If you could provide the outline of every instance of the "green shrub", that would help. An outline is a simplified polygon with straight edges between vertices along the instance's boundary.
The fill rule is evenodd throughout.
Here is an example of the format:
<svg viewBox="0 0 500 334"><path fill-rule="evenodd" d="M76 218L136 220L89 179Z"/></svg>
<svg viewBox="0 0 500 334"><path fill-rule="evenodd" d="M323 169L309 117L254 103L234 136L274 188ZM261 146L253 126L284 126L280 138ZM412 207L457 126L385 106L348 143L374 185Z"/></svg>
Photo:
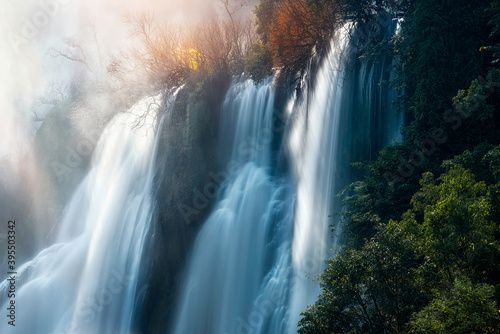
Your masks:
<svg viewBox="0 0 500 334"><path fill-rule="evenodd" d="M273 74L272 68L273 66L273 60L271 51L264 45L260 43L257 43L252 45L250 53L246 60L245 71L248 77L253 80L255 84L260 83Z"/></svg>

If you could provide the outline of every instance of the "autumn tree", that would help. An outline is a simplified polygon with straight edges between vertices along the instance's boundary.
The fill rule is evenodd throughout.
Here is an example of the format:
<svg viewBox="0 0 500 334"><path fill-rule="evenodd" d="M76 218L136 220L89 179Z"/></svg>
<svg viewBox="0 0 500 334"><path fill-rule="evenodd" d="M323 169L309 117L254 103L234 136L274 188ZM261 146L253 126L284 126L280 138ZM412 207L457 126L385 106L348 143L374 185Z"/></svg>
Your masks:
<svg viewBox="0 0 500 334"><path fill-rule="evenodd" d="M228 14L228 18L214 17L208 20L203 21L194 26L186 37L184 47L196 50L196 59L201 69L207 70L215 67L228 69L233 74L237 74L242 72L244 67L244 60L248 53L251 46L257 39L254 29L250 21L237 20Z"/></svg>
<svg viewBox="0 0 500 334"><path fill-rule="evenodd" d="M320 6L310 6L306 0L281 0L275 4L273 12L273 18L269 29L268 44L272 52L275 66L283 66L287 74L294 74L302 69L311 55L315 47L320 48L325 45L329 39L333 29L337 12L335 6L335 2L325 2Z"/></svg>
<svg viewBox="0 0 500 334"><path fill-rule="evenodd" d="M279 2L279 0L260 0L259 4L255 7L254 11L255 17L255 23L257 32L261 38L263 44L267 44L268 40L268 36L271 24L272 24L274 8L275 4Z"/></svg>
<svg viewBox="0 0 500 334"><path fill-rule="evenodd" d="M127 22L130 28L130 38L137 41L135 45L125 52L124 52L110 63L109 71L113 72L122 77L132 74L135 75L139 73L146 76L146 79L152 84L166 85L170 87L179 85L182 80L191 70L190 59L185 54L181 46L183 38L183 32L180 27L163 22L157 22L153 16L148 14L137 16L131 16L127 18Z"/></svg>

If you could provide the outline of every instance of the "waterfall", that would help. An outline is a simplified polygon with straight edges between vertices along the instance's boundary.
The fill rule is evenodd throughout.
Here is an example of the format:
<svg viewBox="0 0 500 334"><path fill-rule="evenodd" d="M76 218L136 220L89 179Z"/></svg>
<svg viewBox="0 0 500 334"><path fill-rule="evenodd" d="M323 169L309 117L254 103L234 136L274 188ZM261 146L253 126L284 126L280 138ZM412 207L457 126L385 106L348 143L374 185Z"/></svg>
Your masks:
<svg viewBox="0 0 500 334"><path fill-rule="evenodd" d="M309 305L314 303L321 291L318 283L310 278L323 272L325 267L324 261L338 249L340 232L339 215L342 210L341 200L336 196L342 189L355 180L351 163L375 158L380 149L400 139L400 129L403 123L403 115L398 113L394 105L397 94L390 87L379 84L391 80L393 60L385 54L374 60L359 61L360 52L355 42L362 30L347 23L332 39L329 54L320 66L314 78L305 77L303 91L292 98L286 108L293 122L288 138L288 147L297 189L296 210L294 220L294 233L292 245L292 262L294 277L292 282L289 309L289 333L296 332L300 313ZM385 38L394 35L398 22L388 25Z"/></svg>
<svg viewBox="0 0 500 334"><path fill-rule="evenodd" d="M289 183L286 179L274 176L271 152L271 144L276 131L277 115L273 115L274 97L271 80L257 86L250 81L235 80L227 94L223 107L221 132L222 158L225 170L219 173L226 180L221 189L218 203L197 237L180 296L175 324L172 332L177 333L219 333L223 334L244 333L282 333L285 327L288 281L290 274L290 258L289 254L292 223L293 194Z"/></svg>
<svg viewBox="0 0 500 334"><path fill-rule="evenodd" d="M162 100L161 94L155 97L148 97L136 103L128 112L116 115L107 126L99 141L94 153L90 171L73 196L65 210L58 234L56 243L43 250L32 260L21 266L17 272L16 292L17 320L16 327L9 326L5 320L0 323L0 332L5 333L126 333L130 332L132 314L136 305L135 295L139 264L145 236L151 220L152 198L151 193L156 142L155 127ZM0 285L0 298L6 298L8 287L5 281ZM7 308L9 301L1 300L3 311ZM167 105L175 99L174 93L168 98Z"/></svg>
<svg viewBox="0 0 500 334"><path fill-rule="evenodd" d="M345 176L340 168L343 159L341 142L345 134L341 126L342 108L346 97L343 93L345 78L345 65L352 55L348 55L349 33L347 28L341 31L333 38L330 53L324 61L317 73L313 91L304 86L303 97L298 96L292 99L288 106L288 112L294 116L294 123L289 136L288 147L291 157L295 178L297 182L297 205L294 220L294 233L292 245L292 263L294 275L290 305L290 314L289 333L295 332L300 313L310 304L314 303L320 292L318 283L311 280L309 276L320 274L324 268L324 260L328 257L329 249L336 246L330 242L329 225L335 221L330 217L334 213L334 199L337 180Z"/></svg>
<svg viewBox="0 0 500 334"><path fill-rule="evenodd" d="M300 313L317 299L321 288L310 277L323 272L325 260L339 244L339 213L343 206L335 195L355 178L351 162L372 159L383 146L400 139L399 134L402 118L392 105L396 93L378 83L390 80L392 59L386 55L363 63L358 60L360 52L354 41L358 30L347 24L332 39L329 53L319 61L318 69L309 69L301 84L301 89L294 92L282 110L271 79L257 85L241 77L234 79L223 102L219 137L220 171L208 174L216 182L205 185L218 198L209 216L201 227L190 253L177 296L177 302L168 333L225 334L280 334L296 332ZM14 329L4 321L0 325L1 332L44 333L133 333L132 320L139 306L137 285L144 244L152 218L155 156L160 135L155 137L162 96L144 98L126 113L117 115L106 128L94 153L91 169L66 208L58 230L57 241L18 269L16 299L19 321ZM8 280L0 283L0 303L5 310L7 306ZM175 92L165 101L166 117L175 98ZM386 33L393 34L395 27L391 25Z"/></svg>
<svg viewBox="0 0 500 334"><path fill-rule="evenodd" d="M224 171L217 174L225 181L219 190L219 196L213 212L204 224L195 242L180 293L172 332L177 334L186 333L238 333L295 333L300 314L308 305L314 303L320 291L319 284L310 277L323 272L325 259L332 255L339 242L338 233L330 233L330 226L338 227L338 214L342 207L336 194L353 180L351 162L370 159L384 146L397 139L402 118L392 105L396 95L389 88L379 85L379 81L390 80L392 59L384 56L374 61L362 62L358 61L359 51L351 36L358 31L349 24L334 35L329 53L322 61L315 74L307 73L299 91L295 92L285 108L288 121L283 147L292 167L291 175L283 176L276 172L276 160L272 150L273 125L277 115L273 112L274 96L270 80L255 87L250 81L235 80L228 92L223 106L220 148ZM394 33L395 26L391 25L389 33Z"/></svg>

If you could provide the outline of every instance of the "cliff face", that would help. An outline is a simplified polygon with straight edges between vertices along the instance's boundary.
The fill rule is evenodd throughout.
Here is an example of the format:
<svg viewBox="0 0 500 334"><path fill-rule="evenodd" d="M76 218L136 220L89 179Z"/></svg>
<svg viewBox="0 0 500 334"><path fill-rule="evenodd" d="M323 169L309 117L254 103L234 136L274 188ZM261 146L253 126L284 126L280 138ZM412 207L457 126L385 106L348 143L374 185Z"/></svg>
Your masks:
<svg viewBox="0 0 500 334"><path fill-rule="evenodd" d="M147 333L156 333L168 328L168 322L174 310L176 293L188 252L198 228L212 207L216 195L209 189L204 189L206 185L216 181L218 136L220 109L231 78L224 72L210 74L192 81L183 86L178 93L172 113L158 130L161 134L157 158L154 195L156 203L153 215L153 224L149 232L148 249L144 251L143 268L144 275L141 279L138 295L139 305L143 305L141 312L137 312L135 323L137 331Z"/></svg>

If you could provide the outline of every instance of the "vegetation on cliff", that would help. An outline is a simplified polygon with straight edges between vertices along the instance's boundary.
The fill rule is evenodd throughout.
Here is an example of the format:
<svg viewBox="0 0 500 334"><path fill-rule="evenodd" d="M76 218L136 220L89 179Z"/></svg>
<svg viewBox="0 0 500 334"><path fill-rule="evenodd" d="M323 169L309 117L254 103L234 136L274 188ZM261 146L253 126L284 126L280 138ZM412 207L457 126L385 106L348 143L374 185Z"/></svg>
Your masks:
<svg viewBox="0 0 500 334"><path fill-rule="evenodd" d="M374 162L363 165L367 172L364 179L353 184L347 197L344 230L346 245L337 252L337 257L327 260L328 266L320 278L323 291L317 302L305 311L299 325L301 333L498 333L500 324L500 238L498 190L500 185L498 167L500 148L499 72L497 62L499 1L447 1L417 0L400 7L404 18L400 33L391 40L390 47L399 60L394 85L404 91L402 103L411 115L404 130L405 141L385 148ZM363 20L367 12L360 2L347 13L349 17Z"/></svg>

